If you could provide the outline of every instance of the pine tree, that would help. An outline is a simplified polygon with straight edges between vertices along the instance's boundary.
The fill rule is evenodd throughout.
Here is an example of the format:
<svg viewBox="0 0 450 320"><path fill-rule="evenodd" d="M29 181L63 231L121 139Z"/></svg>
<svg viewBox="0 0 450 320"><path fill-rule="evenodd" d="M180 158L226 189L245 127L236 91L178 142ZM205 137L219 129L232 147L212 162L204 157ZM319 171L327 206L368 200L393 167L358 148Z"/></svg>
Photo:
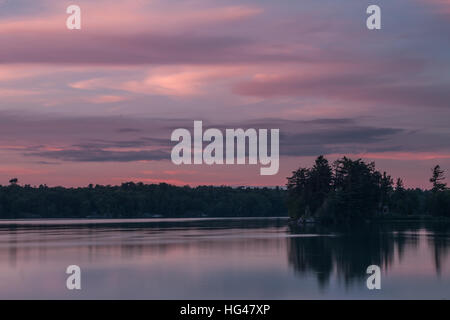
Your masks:
<svg viewBox="0 0 450 320"><path fill-rule="evenodd" d="M437 192L446 190L446 183L442 182L445 179L444 174L444 170L441 169L439 165L436 165L432 170L432 176L429 181L431 182L433 186L432 190L433 192Z"/></svg>

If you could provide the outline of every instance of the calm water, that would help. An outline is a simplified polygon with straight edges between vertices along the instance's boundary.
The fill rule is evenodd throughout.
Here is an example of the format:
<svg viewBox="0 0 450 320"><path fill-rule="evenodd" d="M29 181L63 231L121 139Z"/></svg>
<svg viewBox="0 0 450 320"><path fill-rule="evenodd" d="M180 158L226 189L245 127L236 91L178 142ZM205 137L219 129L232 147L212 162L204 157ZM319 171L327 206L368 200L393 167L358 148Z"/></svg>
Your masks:
<svg viewBox="0 0 450 320"><path fill-rule="evenodd" d="M74 221L45 220L41 221L0 222L0 298L36 298L40 299L57 298L183 299L359 299L363 298L412 299L419 298L450 299L450 225L441 224L403 223L362 227L356 231L325 229L314 227L302 230L291 230L284 219L147 219L111 221L100 220ZM70 291L66 289L66 267L74 263L82 268L82 291ZM367 290L365 269L372 264L380 265L382 272L381 290Z"/></svg>

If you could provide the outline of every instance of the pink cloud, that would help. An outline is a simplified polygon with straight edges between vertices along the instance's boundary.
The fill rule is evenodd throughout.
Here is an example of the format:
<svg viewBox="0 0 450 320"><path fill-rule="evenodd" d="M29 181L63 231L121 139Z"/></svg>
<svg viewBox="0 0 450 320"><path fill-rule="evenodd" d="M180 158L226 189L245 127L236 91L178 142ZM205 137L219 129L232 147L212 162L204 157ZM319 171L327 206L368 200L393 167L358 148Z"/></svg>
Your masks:
<svg viewBox="0 0 450 320"><path fill-rule="evenodd" d="M14 89L8 88L0 88L0 98L13 97L20 97L32 95L37 95L41 93L39 91L31 90Z"/></svg>
<svg viewBox="0 0 450 320"><path fill-rule="evenodd" d="M262 8L247 5L229 6L212 6L208 3L169 5L163 1L154 1L150 3L135 0L125 2L113 1L79 2L82 12L82 30L67 30L65 24L66 17L65 7L62 3L52 4L51 11L42 12L38 15L9 18L0 21L0 41L2 45L0 60L4 63L56 63L137 64L179 60L185 55L186 63L196 55L200 55L204 49L215 50L217 55L220 51L218 49L240 44L238 40L230 38L194 35L207 26L244 20L262 13ZM199 61L206 60L208 55L204 54Z"/></svg>
<svg viewBox="0 0 450 320"><path fill-rule="evenodd" d="M82 30L89 32L110 32L126 34L134 33L143 29L152 30L163 30L167 31L182 28L188 28L246 19L263 13L262 8L250 5L211 6L211 3L201 1L196 4L191 3L187 4L180 3L175 6L168 4L164 1L156 1L146 2L138 0L130 0L126 2L115 0L98 0L94 2L80 0L76 3L81 7L82 21ZM28 15L3 19L0 23L0 33L49 32L66 31L65 21L68 16L65 11L68 5L60 2L49 1L44 12L41 10L38 15Z"/></svg>
<svg viewBox="0 0 450 320"><path fill-rule="evenodd" d="M450 12L450 0L419 0L422 1L424 4L436 6L437 7L436 12L442 14L449 14Z"/></svg>
<svg viewBox="0 0 450 320"><path fill-rule="evenodd" d="M395 71L387 72L383 70L391 64L386 64L378 70L371 70L378 64L368 66L355 64L351 69L356 71L343 70L341 64L336 64L328 73L316 72L312 74L307 73L267 74L256 75L250 80L238 82L233 88L233 92L240 95L266 98L283 97L295 97L337 100L349 103L368 104L378 103L390 106L402 105L410 106L447 108L450 97L449 85L442 83L438 85L431 83L429 79L422 77L420 73L415 73L414 82L404 78L409 72L399 74ZM412 66L410 72L416 70L416 66Z"/></svg>
<svg viewBox="0 0 450 320"><path fill-rule="evenodd" d="M92 78L71 83L68 85L72 88L83 90L91 90L104 89L124 91L131 93L164 95L178 97L192 96L211 93L211 85L222 85L228 83L232 80L246 75L251 72L252 68L247 66L211 65L191 66L193 65L181 65L179 66L166 66L149 68L145 73L135 71L133 74L115 77Z"/></svg>
<svg viewBox="0 0 450 320"><path fill-rule="evenodd" d="M163 171L164 174L169 175L191 175L198 174L199 172L195 170L185 170L179 169L181 170L167 170Z"/></svg>
<svg viewBox="0 0 450 320"><path fill-rule="evenodd" d="M4 166L0 167L0 175L4 175L2 176L8 175L12 177L12 176L16 175L20 176L21 175L40 175L47 174L49 170L36 169L32 169L28 167L8 166Z"/></svg>
<svg viewBox="0 0 450 320"><path fill-rule="evenodd" d="M5 82L13 81L14 80L32 77L39 75L43 73L48 72L48 68L42 67L31 67L28 65L4 65L0 70L0 83Z"/></svg>
<svg viewBox="0 0 450 320"><path fill-rule="evenodd" d="M101 95L85 99L89 102L98 104L111 103L121 102L127 100L127 97L114 95Z"/></svg>
<svg viewBox="0 0 450 320"><path fill-rule="evenodd" d="M231 77L239 75L244 72L245 67L217 66L205 66L195 67L191 66L169 67L160 67L152 70L146 78L142 81L132 81L126 82L120 85L120 89L132 92L141 93L147 93L160 94L172 96L183 96L196 95L205 93L206 85L214 81L222 81Z"/></svg>
<svg viewBox="0 0 450 320"><path fill-rule="evenodd" d="M377 153L370 153L356 154L355 157L361 157L373 159L387 159L391 160L412 161L432 160L445 159L450 159L450 153L434 152L381 152Z"/></svg>

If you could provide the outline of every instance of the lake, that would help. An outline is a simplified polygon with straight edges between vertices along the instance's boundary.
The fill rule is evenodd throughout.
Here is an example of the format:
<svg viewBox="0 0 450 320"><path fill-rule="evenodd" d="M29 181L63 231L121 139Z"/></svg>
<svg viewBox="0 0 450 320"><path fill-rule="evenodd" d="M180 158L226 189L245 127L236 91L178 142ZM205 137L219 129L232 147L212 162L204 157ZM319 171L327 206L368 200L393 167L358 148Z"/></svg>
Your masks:
<svg viewBox="0 0 450 320"><path fill-rule="evenodd" d="M294 230L287 225L287 220L274 218L242 219L152 219L130 220L50 220L0 221L0 299L235 299L450 299L450 225L442 223L401 222L365 225L351 230L311 226ZM81 269L82 290L67 290L65 269L70 265L78 265ZM368 290L366 268L373 264L381 267L381 290Z"/></svg>

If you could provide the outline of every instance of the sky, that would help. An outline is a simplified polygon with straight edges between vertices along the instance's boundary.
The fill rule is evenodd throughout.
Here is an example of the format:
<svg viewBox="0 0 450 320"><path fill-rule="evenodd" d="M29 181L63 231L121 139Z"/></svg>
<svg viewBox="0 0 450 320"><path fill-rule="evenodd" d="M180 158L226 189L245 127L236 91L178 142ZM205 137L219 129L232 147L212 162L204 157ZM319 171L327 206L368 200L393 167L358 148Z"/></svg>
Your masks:
<svg viewBox="0 0 450 320"><path fill-rule="evenodd" d="M378 170L385 171L394 178L401 177L406 186L429 188L430 168L439 163L443 169L450 170L450 0L297 0L185 0L95 0L0 0L0 184L7 185L10 178L18 178L20 184L59 186L85 186L89 184L118 184L128 181L151 183L165 182L180 185L232 185L267 186L284 185L291 172L301 166L311 166L316 156L323 154L331 161L343 155L375 162ZM174 165L170 159L171 147L170 134L176 128L193 129L193 120L202 120L206 128L280 128L280 171L274 176L260 176L259 165ZM366 9L371 3L381 6L382 30L366 29ZM81 30L68 30L66 9L71 3L81 7Z"/></svg>

